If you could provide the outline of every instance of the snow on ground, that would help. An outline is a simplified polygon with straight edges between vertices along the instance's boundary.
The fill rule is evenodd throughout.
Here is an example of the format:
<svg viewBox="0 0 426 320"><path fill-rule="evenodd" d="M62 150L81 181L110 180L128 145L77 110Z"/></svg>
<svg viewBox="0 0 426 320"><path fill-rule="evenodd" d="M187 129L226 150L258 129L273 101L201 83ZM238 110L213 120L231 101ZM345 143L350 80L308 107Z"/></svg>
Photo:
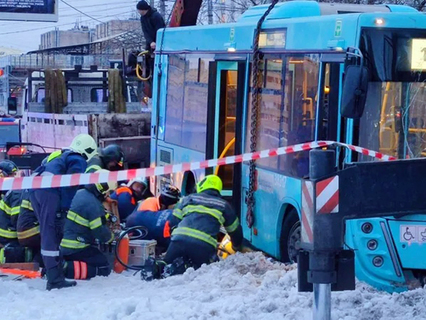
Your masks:
<svg viewBox="0 0 426 320"><path fill-rule="evenodd" d="M196 271L190 269L183 275L150 282L141 281L139 275L135 276L129 272L125 274L113 274L107 278L96 278L89 281L79 281L77 287L61 290L45 291L45 280L8 281L0 280L0 320L36 320L40 319L81 320L165 320L169 319L190 320L218 319L223 320L268 319L305 320L312 320L312 293L297 293L297 272L294 266L288 266L269 260L259 253L233 255L224 261L203 267ZM426 289L420 289L400 294L390 294L379 292L362 283L358 283L355 291L332 293L332 320L378 320L382 319L417 320L426 319Z"/></svg>

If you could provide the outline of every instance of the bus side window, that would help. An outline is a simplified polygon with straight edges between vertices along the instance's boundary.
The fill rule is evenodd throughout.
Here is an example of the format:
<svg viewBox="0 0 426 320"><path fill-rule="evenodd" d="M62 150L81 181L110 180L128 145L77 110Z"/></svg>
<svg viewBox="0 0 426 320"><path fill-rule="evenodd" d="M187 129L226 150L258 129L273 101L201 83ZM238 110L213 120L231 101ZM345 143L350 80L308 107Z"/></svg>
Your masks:
<svg viewBox="0 0 426 320"><path fill-rule="evenodd" d="M265 55L264 63L261 67L263 84L261 93L257 150L261 150L288 146L306 142L313 141L315 136L316 105L319 76L319 55L277 56L271 56ZM298 153L258 160L259 166L263 167L289 175L299 177L303 177L308 174L309 158L309 152L302 152ZM246 151L250 152L250 125L251 113L249 108L246 145Z"/></svg>
<svg viewBox="0 0 426 320"><path fill-rule="evenodd" d="M282 136L288 139L280 139L280 147L303 143L313 141L315 137L315 127L317 96L319 77L319 55L310 55L308 56L294 56L286 58L286 64L284 92L284 97L283 131ZM280 171L284 171L287 174L298 177L306 177L309 172L309 150L280 157Z"/></svg>

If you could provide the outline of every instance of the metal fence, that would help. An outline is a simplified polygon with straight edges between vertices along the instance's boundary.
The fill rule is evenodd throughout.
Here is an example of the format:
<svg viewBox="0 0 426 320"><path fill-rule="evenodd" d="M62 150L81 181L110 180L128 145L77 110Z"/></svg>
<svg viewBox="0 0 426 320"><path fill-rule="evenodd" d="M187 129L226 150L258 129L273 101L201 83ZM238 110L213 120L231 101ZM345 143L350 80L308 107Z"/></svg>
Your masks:
<svg viewBox="0 0 426 320"><path fill-rule="evenodd" d="M90 55L67 55L63 54L55 55L29 54L24 54L22 55L11 55L0 58L0 68L4 68L9 65L13 68L23 68L28 69L32 68L36 69L41 68L72 68L76 65L82 65L85 69L92 65L96 65L100 68L108 68L110 59L121 59L121 57L116 54Z"/></svg>

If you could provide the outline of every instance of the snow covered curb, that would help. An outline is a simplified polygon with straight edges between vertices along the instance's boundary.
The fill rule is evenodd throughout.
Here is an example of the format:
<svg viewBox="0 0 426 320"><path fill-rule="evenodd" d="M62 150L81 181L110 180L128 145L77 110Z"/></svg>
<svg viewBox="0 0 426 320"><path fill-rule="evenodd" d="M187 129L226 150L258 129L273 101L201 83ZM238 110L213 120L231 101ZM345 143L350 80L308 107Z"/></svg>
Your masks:
<svg viewBox="0 0 426 320"><path fill-rule="evenodd" d="M79 281L78 286L73 288L48 292L44 290L45 284L44 280L26 280L22 282L0 281L0 320L28 320L49 319L72 320L80 319L103 320L139 320L176 319L180 320L219 319L259 319L312 320L312 293L297 293L297 272L295 266L286 266L269 260L259 253L233 255L224 261L203 267L196 271L190 269L184 275L151 282L142 282L138 274L134 278L130 272L120 275L114 274L107 278L96 278L86 282ZM401 294L390 294L379 292L362 283L357 283L357 289L352 292L343 292L333 293L333 320L377 320L381 319L418 320L426 318L425 289L419 289Z"/></svg>

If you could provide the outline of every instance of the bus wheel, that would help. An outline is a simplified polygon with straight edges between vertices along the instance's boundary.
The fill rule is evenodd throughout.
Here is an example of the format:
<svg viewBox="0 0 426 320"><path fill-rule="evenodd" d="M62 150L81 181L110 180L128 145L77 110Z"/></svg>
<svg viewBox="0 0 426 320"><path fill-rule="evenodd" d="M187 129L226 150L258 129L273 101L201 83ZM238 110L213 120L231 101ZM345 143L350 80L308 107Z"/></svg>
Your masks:
<svg viewBox="0 0 426 320"><path fill-rule="evenodd" d="M284 221L282 230L281 235L281 260L284 262L297 262L297 255L300 248L301 232L301 227L299 218L296 209L292 208L287 214Z"/></svg>

